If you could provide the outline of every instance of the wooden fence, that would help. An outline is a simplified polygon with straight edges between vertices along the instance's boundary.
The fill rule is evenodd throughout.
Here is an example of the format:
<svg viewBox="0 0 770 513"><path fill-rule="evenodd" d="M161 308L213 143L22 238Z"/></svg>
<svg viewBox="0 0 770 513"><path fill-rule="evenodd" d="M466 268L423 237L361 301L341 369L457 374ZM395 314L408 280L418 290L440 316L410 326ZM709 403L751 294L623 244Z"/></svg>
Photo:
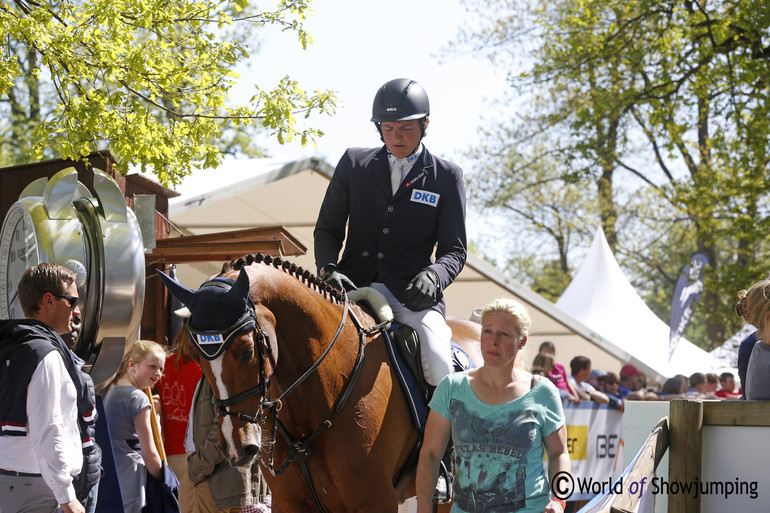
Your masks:
<svg viewBox="0 0 770 513"><path fill-rule="evenodd" d="M669 416L660 419L640 450L637 457L625 478L626 483L645 481L649 484L654 476L654 472L667 450L669 454L668 483L696 483L702 481L703 445L703 427L711 426L770 427L770 401L718 401L674 400L669 404ZM580 511L622 513L635 513L639 508L642 494L632 493L627 486L621 494L607 493L600 502L592 508L590 504ZM701 513L701 494L669 493L667 511L671 513ZM764 447L758 447L757 458L764 458L766 452Z"/></svg>

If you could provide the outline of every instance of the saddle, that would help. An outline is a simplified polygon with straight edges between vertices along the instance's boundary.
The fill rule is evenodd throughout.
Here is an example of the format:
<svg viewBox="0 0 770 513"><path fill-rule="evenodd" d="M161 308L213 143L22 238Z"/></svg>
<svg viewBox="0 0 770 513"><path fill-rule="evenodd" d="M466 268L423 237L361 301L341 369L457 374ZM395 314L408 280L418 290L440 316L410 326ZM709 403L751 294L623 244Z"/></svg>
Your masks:
<svg viewBox="0 0 770 513"><path fill-rule="evenodd" d="M428 384L424 377L418 336L416 331L408 325L393 322L383 333L392 364L395 368L410 407L414 423L420 434L420 439L407 468L415 465L421 443L428 412L428 404L436 387ZM348 298L369 311L378 323L393 319L393 313L384 296L374 289L365 287L348 293ZM453 445L450 437L439 471L439 479L433 501L442 504L452 501L451 486L453 471ZM452 359L454 372L464 371L474 366L466 351L455 342L451 340Z"/></svg>
<svg viewBox="0 0 770 513"><path fill-rule="evenodd" d="M427 407L435 387L429 385L424 377L418 337L417 332L408 325L392 322L389 328L383 332L391 359L405 392L413 414L413 420L418 431L422 432L427 414ZM379 324L394 319L393 313L384 296L375 289L368 287L363 287L348 293L348 299L355 302L369 311ZM452 361L455 373L475 367L470 358L463 348L451 340Z"/></svg>

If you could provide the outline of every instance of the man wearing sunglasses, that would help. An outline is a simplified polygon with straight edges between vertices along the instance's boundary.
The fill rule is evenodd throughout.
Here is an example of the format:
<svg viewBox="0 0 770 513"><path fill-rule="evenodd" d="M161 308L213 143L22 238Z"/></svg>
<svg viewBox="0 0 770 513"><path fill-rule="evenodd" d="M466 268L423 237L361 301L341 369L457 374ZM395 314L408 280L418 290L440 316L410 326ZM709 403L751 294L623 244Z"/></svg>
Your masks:
<svg viewBox="0 0 770 513"><path fill-rule="evenodd" d="M25 271L19 284L19 300L27 319L0 320L0 420L2 427L0 434L0 513L22 511L49 513L57 508L66 513L85 511L75 492L76 477L84 470L84 447L94 441L82 440L80 422L94 419L95 409L85 380L72 355L59 334L73 332L74 317L79 316L76 274L60 265L42 263Z"/></svg>

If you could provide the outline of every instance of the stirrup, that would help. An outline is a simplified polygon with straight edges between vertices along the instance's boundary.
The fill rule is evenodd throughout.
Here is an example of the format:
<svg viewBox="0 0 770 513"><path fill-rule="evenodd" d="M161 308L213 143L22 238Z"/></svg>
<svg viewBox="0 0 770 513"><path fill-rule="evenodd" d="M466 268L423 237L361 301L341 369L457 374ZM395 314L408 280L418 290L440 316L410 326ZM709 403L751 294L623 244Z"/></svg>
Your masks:
<svg viewBox="0 0 770 513"><path fill-rule="evenodd" d="M434 493L433 500L433 504L445 504L451 502L453 498L452 483L453 485L453 476L448 470L443 461L440 461L439 474L438 479Z"/></svg>

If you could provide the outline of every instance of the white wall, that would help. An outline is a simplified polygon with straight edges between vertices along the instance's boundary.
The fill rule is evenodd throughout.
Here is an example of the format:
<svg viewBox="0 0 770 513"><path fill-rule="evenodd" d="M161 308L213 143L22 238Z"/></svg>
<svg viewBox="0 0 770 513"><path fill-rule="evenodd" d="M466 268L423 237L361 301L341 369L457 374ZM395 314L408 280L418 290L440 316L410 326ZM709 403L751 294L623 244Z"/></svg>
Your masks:
<svg viewBox="0 0 770 513"><path fill-rule="evenodd" d="M628 466L636 454L642 447L654 428L661 419L669 415L669 401L627 401L625 405L624 418L624 468ZM638 512L639 513L667 513L668 496L663 495L653 495L652 488L648 488ZM656 476L667 481L668 477L669 459L668 450L657 467Z"/></svg>

